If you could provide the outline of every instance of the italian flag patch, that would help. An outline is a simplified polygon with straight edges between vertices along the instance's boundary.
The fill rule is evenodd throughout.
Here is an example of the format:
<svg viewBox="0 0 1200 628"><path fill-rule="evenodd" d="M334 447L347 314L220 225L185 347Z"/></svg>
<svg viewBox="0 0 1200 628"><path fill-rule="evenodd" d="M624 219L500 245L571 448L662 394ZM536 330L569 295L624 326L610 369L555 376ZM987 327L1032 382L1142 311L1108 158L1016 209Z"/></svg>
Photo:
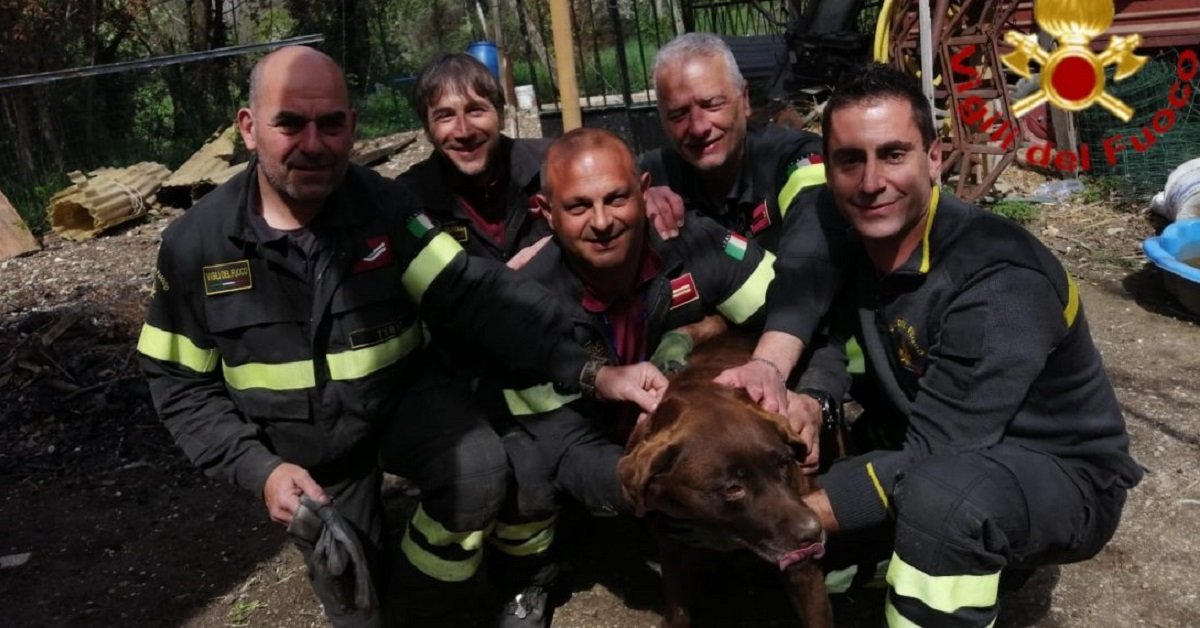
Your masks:
<svg viewBox="0 0 1200 628"><path fill-rule="evenodd" d="M433 229L433 225L430 219L423 213L415 213L407 221L406 226L407 230L416 238L423 238L427 233Z"/></svg>
<svg viewBox="0 0 1200 628"><path fill-rule="evenodd" d="M746 238L736 233L730 232L725 241L724 248L724 252L731 257L739 261L743 260L746 253L748 242Z"/></svg>

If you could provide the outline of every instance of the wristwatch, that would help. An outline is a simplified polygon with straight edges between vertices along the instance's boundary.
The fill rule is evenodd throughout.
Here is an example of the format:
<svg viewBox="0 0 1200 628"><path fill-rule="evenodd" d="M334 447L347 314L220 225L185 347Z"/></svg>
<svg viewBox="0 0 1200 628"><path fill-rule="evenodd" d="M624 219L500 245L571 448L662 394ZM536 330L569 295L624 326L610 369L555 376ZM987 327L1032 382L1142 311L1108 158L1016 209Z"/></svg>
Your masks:
<svg viewBox="0 0 1200 628"><path fill-rule="evenodd" d="M596 394L596 380L599 370L608 364L607 359L603 358L592 357L587 360L581 370L579 377L579 386L581 394L585 397L590 398L594 398Z"/></svg>
<svg viewBox="0 0 1200 628"><path fill-rule="evenodd" d="M823 390L812 388L805 388L797 392L807 395L815 399L820 406L822 418L822 430L828 430L841 429L844 425L842 413L841 403L837 400L829 393Z"/></svg>

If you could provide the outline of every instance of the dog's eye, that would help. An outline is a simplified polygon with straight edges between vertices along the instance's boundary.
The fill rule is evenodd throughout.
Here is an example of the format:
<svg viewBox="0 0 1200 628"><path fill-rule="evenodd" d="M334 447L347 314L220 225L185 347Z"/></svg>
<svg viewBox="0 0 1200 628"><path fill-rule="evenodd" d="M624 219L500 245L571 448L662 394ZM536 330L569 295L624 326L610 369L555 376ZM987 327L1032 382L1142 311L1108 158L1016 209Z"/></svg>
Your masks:
<svg viewBox="0 0 1200 628"><path fill-rule="evenodd" d="M726 501L735 501L740 500L745 497L746 491L744 486L737 484L729 484L723 490L723 496Z"/></svg>

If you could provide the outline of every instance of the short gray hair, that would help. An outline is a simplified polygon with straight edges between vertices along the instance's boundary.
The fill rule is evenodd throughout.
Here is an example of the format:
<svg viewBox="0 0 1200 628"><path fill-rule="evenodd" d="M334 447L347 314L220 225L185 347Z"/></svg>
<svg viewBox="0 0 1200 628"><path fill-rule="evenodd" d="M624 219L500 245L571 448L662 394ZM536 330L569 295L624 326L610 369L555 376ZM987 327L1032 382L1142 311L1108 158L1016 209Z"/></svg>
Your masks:
<svg viewBox="0 0 1200 628"><path fill-rule="evenodd" d="M734 56L726 43L716 35L709 33L693 32L680 35L670 41L657 52L654 63L653 74L656 84L661 70L669 65L699 56L724 58L729 69L729 78L735 89L741 90L744 86L745 82Z"/></svg>

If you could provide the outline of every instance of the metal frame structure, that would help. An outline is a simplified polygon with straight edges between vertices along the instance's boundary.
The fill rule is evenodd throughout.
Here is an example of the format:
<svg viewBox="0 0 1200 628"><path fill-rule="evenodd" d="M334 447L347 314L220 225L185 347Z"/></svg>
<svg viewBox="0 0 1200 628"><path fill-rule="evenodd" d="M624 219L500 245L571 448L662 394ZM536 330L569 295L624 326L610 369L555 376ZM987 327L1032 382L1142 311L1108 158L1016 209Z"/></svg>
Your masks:
<svg viewBox="0 0 1200 628"><path fill-rule="evenodd" d="M1019 4L1017 0L936 0L931 9L931 32L936 51L933 101L936 111L950 120L949 138L944 138L943 181L954 181L956 195L972 202L985 195L1005 168L1015 161L1020 137L1019 123L1011 108L1009 88L1000 60L1003 33L1013 27L1012 18ZM919 4L922 0L896 0L887 15L880 18L888 20L888 61L902 69L915 72L914 64L920 61ZM968 124L960 113L981 100L991 105L986 127ZM969 76L955 70L965 65L974 72ZM975 47L972 55L962 55L971 46Z"/></svg>

